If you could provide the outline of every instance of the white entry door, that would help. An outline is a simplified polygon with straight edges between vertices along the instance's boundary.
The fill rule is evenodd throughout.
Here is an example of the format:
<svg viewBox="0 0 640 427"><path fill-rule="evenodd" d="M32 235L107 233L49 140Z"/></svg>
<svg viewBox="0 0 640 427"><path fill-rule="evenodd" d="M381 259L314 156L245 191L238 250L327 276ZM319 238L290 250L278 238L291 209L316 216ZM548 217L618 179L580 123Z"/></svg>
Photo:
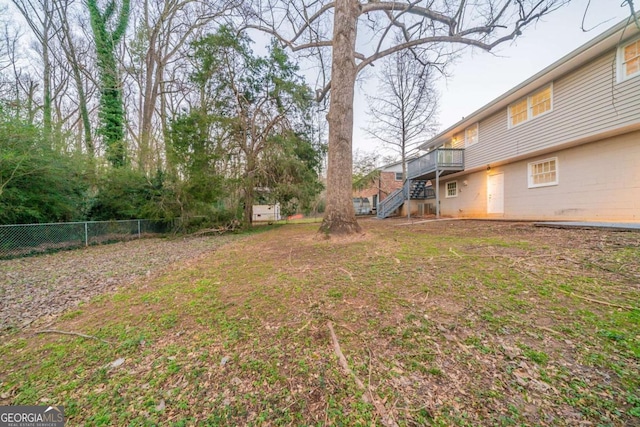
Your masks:
<svg viewBox="0 0 640 427"><path fill-rule="evenodd" d="M504 174L500 173L500 174L489 175L487 183L487 214L500 214L504 213Z"/></svg>

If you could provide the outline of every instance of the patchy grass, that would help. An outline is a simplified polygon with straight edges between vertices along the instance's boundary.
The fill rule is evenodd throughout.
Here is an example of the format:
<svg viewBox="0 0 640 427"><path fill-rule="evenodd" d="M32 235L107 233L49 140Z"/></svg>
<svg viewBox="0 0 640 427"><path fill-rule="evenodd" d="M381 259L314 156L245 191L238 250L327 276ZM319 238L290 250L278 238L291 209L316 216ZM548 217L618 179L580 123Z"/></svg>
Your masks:
<svg viewBox="0 0 640 427"><path fill-rule="evenodd" d="M58 317L50 329L80 332L100 339L25 330L5 335L0 349L0 404L62 404L72 425L381 425L381 412L372 404L371 395L401 426L640 425L640 278L638 234L588 230L537 229L528 224L463 221L435 222L396 227L396 221L363 221L367 235L327 241L316 237L317 223L267 227L192 262L182 263L159 276L137 279L116 293L106 294ZM326 322L332 321L349 367L368 389L363 391L340 367Z"/></svg>

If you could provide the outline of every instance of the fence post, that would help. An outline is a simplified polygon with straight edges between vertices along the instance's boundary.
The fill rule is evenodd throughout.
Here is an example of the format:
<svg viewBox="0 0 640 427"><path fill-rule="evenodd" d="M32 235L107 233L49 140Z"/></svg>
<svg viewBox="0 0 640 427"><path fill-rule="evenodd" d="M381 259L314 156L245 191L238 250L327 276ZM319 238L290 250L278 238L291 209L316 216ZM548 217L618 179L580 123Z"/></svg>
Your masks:
<svg viewBox="0 0 640 427"><path fill-rule="evenodd" d="M138 220L138 238L141 238L141 220Z"/></svg>
<svg viewBox="0 0 640 427"><path fill-rule="evenodd" d="M86 222L84 223L85 233L85 246L88 246L88 223Z"/></svg>

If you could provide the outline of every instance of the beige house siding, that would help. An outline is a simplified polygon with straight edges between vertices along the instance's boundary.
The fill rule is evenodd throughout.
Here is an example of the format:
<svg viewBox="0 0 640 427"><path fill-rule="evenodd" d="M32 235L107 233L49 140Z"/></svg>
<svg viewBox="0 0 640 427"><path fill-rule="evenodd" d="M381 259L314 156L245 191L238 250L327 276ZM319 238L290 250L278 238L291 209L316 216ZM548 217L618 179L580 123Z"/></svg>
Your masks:
<svg viewBox="0 0 640 427"><path fill-rule="evenodd" d="M441 215L452 217L496 218L530 220L587 220L610 221L640 221L640 131L630 133L500 166L474 173L447 177L442 180L440 189ZM552 157L558 157L558 185L528 189L528 163ZM487 215L487 175L504 173L504 215ZM453 180L458 181L458 197L445 198L446 183Z"/></svg>
<svg viewBox="0 0 640 427"><path fill-rule="evenodd" d="M460 149L465 148L465 138L464 131L456 134L454 136L451 141L447 144L445 144L445 148L449 148Z"/></svg>
<svg viewBox="0 0 640 427"><path fill-rule="evenodd" d="M617 84L616 67L616 51L612 50L607 53L553 82L553 110L539 117L535 118L509 129L506 107L479 123L479 141L465 150L466 169L470 169L507 160L507 159L533 153L612 130L640 123L640 77L632 78ZM460 138L464 144L464 134Z"/></svg>
<svg viewBox="0 0 640 427"><path fill-rule="evenodd" d="M446 177L441 180L440 194L441 206L441 215L452 217L469 217L480 218L487 217L486 175L485 171L473 174L461 176L453 178ZM458 181L458 197L446 198L446 184L451 181Z"/></svg>

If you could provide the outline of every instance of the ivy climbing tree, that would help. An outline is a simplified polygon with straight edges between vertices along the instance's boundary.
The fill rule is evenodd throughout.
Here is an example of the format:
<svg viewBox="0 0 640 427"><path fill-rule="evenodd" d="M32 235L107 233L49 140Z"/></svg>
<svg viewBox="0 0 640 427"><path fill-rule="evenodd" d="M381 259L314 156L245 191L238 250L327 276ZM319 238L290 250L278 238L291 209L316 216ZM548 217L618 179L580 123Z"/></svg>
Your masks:
<svg viewBox="0 0 640 427"><path fill-rule="evenodd" d="M104 139L106 158L114 167L120 167L126 165L126 148L124 139L125 117L120 76L119 76L115 49L125 33L129 18L130 10L130 0L123 0L116 18L116 13L118 6L115 0L109 0L102 12L99 7L96 0L87 0L86 4L90 15L91 26L94 38L99 73L100 97L100 110L99 114L100 124L98 131Z"/></svg>

